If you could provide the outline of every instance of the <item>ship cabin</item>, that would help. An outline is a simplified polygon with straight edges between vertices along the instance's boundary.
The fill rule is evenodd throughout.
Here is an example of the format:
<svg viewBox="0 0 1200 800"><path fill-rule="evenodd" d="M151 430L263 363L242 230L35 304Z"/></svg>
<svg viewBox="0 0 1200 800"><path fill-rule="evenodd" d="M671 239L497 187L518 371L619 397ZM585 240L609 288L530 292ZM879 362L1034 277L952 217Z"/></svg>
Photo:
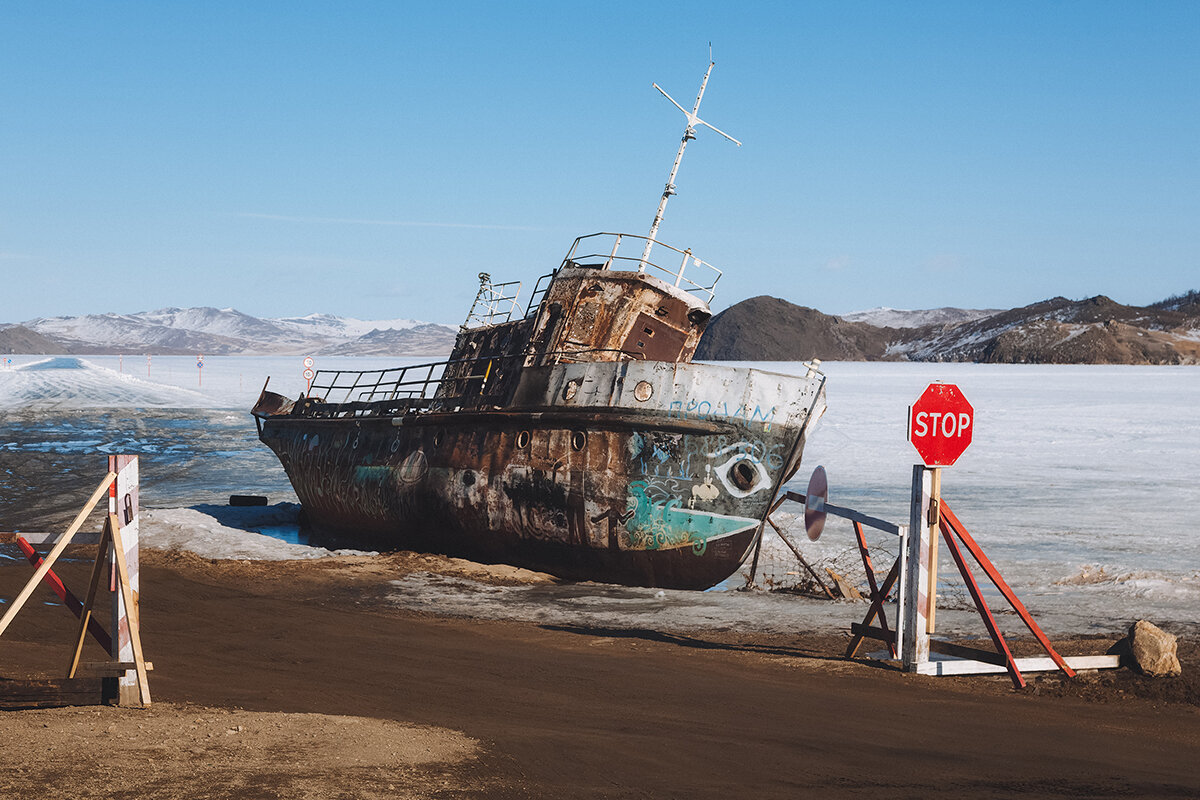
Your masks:
<svg viewBox="0 0 1200 800"><path fill-rule="evenodd" d="M458 336L437 396L472 395L491 398L495 405L506 405L522 369L564 363L636 360L690 363L711 314L709 307L721 271L685 251L632 234L600 233L577 238L558 269L539 279L522 316L518 305L519 283L494 284L486 273L480 273L480 290ZM640 256L620 252L622 244L642 249Z"/></svg>

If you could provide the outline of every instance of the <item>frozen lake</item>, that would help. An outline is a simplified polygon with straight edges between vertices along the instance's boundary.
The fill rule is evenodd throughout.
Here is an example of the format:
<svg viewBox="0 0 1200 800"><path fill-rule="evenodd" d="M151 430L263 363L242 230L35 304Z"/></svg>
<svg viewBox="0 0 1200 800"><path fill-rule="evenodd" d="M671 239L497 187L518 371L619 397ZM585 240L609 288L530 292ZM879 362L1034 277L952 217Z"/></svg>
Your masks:
<svg viewBox="0 0 1200 800"><path fill-rule="evenodd" d="M829 473L830 501L897 522L907 522L909 485L916 452L906 440L906 409L933 379L956 383L976 409L973 443L956 465L944 471L943 495L1048 630L1112 632L1140 616L1178 628L1193 625L1200 613L1200 494L1200 367L1060 366L827 362L829 411L810 440L795 487L802 492L812 467L822 463ZM114 447L144 454L147 476L157 475L159 493L145 492L148 505L184 506L216 502L230 492L257 492L281 501L293 500L281 468L256 438L248 410L269 374L273 391L295 396L304 389L301 357L206 357L200 370L195 357L92 356L56 362L36 375L19 366L46 361L45 357L12 356L12 366L0 369L0 407L10 434L0 447L9 453L88 452ZM843 562L854 537L848 524L832 519L819 543L798 541L809 560ZM318 358L317 369L381 369L430 359ZM851 617L860 612L845 605L794 601L802 615ZM137 409L165 422L116 436L113 429L138 417ZM727 593L733 623L757 613L734 593ZM420 591L422 608L438 607L438 581ZM446 589L447 613L462 613L462 593ZM803 372L797 363L760 363L752 366L780 372ZM952 596L953 566L944 558L942 575ZM774 543L769 561L782 563L782 544ZM885 551L895 545L882 535L876 541ZM876 557L877 568L889 559L883 550Z"/></svg>

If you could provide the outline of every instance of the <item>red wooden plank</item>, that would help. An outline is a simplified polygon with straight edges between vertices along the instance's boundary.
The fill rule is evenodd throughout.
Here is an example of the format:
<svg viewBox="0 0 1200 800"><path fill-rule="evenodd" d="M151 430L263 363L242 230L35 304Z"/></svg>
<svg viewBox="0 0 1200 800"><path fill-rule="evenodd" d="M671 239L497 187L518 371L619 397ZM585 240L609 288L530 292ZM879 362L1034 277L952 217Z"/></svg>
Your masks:
<svg viewBox="0 0 1200 800"><path fill-rule="evenodd" d="M974 577L965 561L952 533L945 523L945 516L940 527L951 554L963 578L996 648L1003 656L1005 665L1016 688L1024 688L1026 684L984 598Z"/></svg>
<svg viewBox="0 0 1200 800"><path fill-rule="evenodd" d="M899 576L900 563L905 554L901 553L886 577L884 582L877 595L872 600L866 616L863 621L862 626L869 627L877 613L884 620L883 604ZM861 635L855 635L848 646L845 657L850 658L854 657L863 638ZM895 658L897 654L895 636L889 643L889 652Z"/></svg>
<svg viewBox="0 0 1200 800"><path fill-rule="evenodd" d="M44 582L49 585L77 619L81 616L83 609L82 603L77 598L51 569L44 575ZM95 619L91 618L88 625L88 630L106 652L111 652L111 638L107 631L103 629ZM23 537L17 536L15 541L35 569L42 565L43 560Z"/></svg>
<svg viewBox="0 0 1200 800"><path fill-rule="evenodd" d="M1003 578L998 570L967 531L962 523L943 500L942 507L942 527L944 533L948 524L955 536L960 539L979 565L987 574L1057 666L1070 677L1074 677L1076 673L1055 650L1048 638L1034 620L1032 616Z"/></svg>

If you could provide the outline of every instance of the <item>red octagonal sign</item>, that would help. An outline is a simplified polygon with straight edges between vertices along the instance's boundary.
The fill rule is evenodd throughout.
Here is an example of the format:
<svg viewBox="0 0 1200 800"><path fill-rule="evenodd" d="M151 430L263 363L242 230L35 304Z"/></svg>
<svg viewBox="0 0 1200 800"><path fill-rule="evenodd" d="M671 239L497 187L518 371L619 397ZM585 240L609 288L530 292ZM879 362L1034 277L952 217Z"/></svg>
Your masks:
<svg viewBox="0 0 1200 800"><path fill-rule="evenodd" d="M910 409L909 420L909 439L916 448L926 466L933 467L951 466L960 457L972 440L973 422L973 408L955 384L934 383L929 385Z"/></svg>

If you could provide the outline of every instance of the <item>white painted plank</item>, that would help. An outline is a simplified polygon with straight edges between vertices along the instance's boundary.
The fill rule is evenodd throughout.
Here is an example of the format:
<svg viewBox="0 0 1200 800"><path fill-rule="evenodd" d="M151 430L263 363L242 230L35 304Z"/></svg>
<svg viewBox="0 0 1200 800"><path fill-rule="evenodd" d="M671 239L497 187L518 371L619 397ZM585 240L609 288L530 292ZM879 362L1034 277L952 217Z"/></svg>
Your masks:
<svg viewBox="0 0 1200 800"><path fill-rule="evenodd" d="M933 675L983 674L1001 674L1006 672L1005 667L972 660L961 659L934 653L929 661L920 665L916 671L920 674ZM1119 655L1096 655L1094 656L1067 656L1063 658L1069 667L1076 670L1088 670L1116 668L1120 666ZM1057 671L1058 667L1050 657L1025 657L1014 660L1021 673Z"/></svg>

